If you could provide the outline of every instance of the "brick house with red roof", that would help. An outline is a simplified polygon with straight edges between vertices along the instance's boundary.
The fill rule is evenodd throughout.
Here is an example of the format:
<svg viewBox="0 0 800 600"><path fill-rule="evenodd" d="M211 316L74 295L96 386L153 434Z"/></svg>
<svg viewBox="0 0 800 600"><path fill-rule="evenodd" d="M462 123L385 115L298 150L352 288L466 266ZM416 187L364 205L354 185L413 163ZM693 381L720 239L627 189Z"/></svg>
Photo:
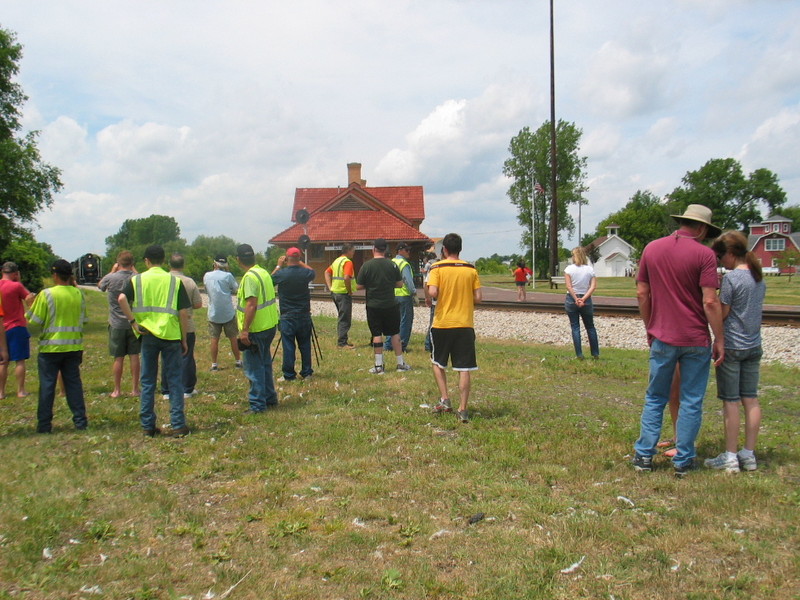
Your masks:
<svg viewBox="0 0 800 600"><path fill-rule="evenodd" d="M371 258L374 239L381 237L387 240L392 256L398 243L405 242L411 246L410 262L415 273L419 273L419 256L433 241L418 229L425 218L423 187L418 186L368 187L361 177L361 163L348 163L348 185L344 188L297 188L292 209L293 225L269 239L271 244L286 248L298 246L301 236L307 235L310 240L306 249L306 261L316 272L316 283L324 283L324 270L340 255L343 242L353 243L357 249L353 261L357 273L362 263ZM298 211L306 211L308 217L305 223L298 222Z"/></svg>

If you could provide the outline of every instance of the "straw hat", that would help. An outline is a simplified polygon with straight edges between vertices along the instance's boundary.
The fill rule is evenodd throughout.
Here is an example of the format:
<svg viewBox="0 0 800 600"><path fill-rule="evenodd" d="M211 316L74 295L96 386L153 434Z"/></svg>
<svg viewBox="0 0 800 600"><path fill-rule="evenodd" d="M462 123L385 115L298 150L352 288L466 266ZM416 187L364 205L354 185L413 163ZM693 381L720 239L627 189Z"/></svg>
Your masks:
<svg viewBox="0 0 800 600"><path fill-rule="evenodd" d="M672 215L670 216L679 221L684 220L694 221L702 223L709 227L705 238L717 237L721 234L722 230L711 223L712 215L712 211L705 206L697 204L689 204L683 215Z"/></svg>

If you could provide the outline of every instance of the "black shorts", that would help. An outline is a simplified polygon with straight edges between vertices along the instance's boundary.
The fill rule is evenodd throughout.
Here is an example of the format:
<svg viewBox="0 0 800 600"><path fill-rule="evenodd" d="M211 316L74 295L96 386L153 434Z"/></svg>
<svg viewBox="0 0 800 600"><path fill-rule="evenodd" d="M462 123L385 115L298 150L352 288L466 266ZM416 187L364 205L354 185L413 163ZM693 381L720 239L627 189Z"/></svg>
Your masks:
<svg viewBox="0 0 800 600"><path fill-rule="evenodd" d="M433 363L442 368L446 368L450 360L454 371L466 371L477 370L474 328L430 328L433 348L431 355Z"/></svg>
<svg viewBox="0 0 800 600"><path fill-rule="evenodd" d="M399 334L400 328L400 306L396 304L390 308L376 308L366 307L367 320L370 332L373 337L388 336Z"/></svg>

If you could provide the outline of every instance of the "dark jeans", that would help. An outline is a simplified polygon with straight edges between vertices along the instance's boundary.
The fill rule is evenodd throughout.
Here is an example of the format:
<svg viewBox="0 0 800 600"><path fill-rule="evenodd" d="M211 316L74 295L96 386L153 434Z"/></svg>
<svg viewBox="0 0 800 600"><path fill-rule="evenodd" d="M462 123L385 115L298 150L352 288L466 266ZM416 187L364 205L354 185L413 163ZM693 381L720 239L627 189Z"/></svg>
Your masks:
<svg viewBox="0 0 800 600"><path fill-rule="evenodd" d="M49 433L52 428L53 408L58 374L61 373L66 394L67 403L73 415L73 422L76 428L85 429L88 423L85 406L80 370L83 354L82 351L38 353L39 391L37 416L38 420L37 431L41 433Z"/></svg>
<svg viewBox="0 0 800 600"><path fill-rule="evenodd" d="M182 381L183 386L182 390L184 394L190 394L194 392L197 381L197 375L196 362L194 356L194 350L196 342L196 332L187 332L187 341L188 353L182 357L181 365ZM161 379L161 392L164 396L169 394L169 387L165 377L162 364Z"/></svg>
<svg viewBox="0 0 800 600"><path fill-rule="evenodd" d="M296 346L299 350L301 359L301 369L300 374L303 378L313 375L312 362L312 326L311 315L281 315L280 322L281 340L283 357L282 366L283 377L287 380L295 379L297 375L295 367L296 358L295 353Z"/></svg>
<svg viewBox="0 0 800 600"><path fill-rule="evenodd" d="M570 294L567 294L565 302L565 309L569 318L572 332L572 336L575 352L577 357L582 357L580 322L582 319L589 340L591 355L595 357L599 356L599 343L597 334L593 320L593 307L591 298L580 308ZM583 297L579 293L578 297Z"/></svg>
<svg viewBox="0 0 800 600"><path fill-rule="evenodd" d="M337 309L338 314L337 327L337 333L338 337L337 342L337 346L343 346L348 344L348 336L352 320L352 296L348 294L344 294L332 293L333 300Z"/></svg>
<svg viewBox="0 0 800 600"><path fill-rule="evenodd" d="M276 332L276 326L264 331L249 333L250 346L242 352L244 372L251 384L249 394L250 409L255 412L265 411L268 406L275 406L278 402L273 380L271 345Z"/></svg>
<svg viewBox="0 0 800 600"><path fill-rule="evenodd" d="M164 340L149 333L141 337L142 342L140 356L141 364L140 417L141 427L145 430L152 430L156 428L155 395L158 373L159 356L162 362L163 370L169 389L170 419L172 430L180 429L186 426L184 408L184 398L181 379L181 368L182 346L180 340Z"/></svg>

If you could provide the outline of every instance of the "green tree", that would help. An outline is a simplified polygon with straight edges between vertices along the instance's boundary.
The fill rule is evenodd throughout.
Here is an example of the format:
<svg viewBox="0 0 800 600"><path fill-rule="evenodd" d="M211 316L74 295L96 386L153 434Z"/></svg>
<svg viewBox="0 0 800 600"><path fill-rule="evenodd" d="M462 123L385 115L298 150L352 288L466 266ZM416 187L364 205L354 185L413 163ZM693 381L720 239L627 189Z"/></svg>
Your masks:
<svg viewBox="0 0 800 600"><path fill-rule="evenodd" d="M793 205L780 208L780 214L787 218L792 219L792 232L800 232L800 205Z"/></svg>
<svg viewBox="0 0 800 600"><path fill-rule="evenodd" d="M203 275L214 267L212 265L214 257L221 255L226 256L231 264L235 261L235 250L238 242L226 236L213 236L199 235L185 250L185 274L198 282L202 281Z"/></svg>
<svg viewBox="0 0 800 600"><path fill-rule="evenodd" d="M600 221L594 233L584 237L581 243L585 246L595 239L606 235L608 225L619 225L619 236L634 247L635 251L632 257L635 259L639 257L646 244L673 231L676 225L670 214L668 207L660 198L651 192L638 190L623 208Z"/></svg>
<svg viewBox="0 0 800 600"><path fill-rule="evenodd" d="M532 233L534 234L536 261L534 268L539 277L545 277L549 267L550 243L548 233L550 214L550 196L549 192L551 163L550 146L550 124L547 120L534 133L526 126L511 140L509 147L510 157L504 162L503 173L513 180L507 193L511 202L518 208L518 222L524 228L519 247L530 248ZM582 131L572 123L559 120L556 130L557 164L557 187L559 235L563 232L571 234L576 226L568 210L571 204L584 203L586 157L580 156L578 152ZM536 230L532 232L532 212Z"/></svg>
<svg viewBox="0 0 800 600"><path fill-rule="evenodd" d="M20 120L21 108L27 99L20 86L14 79L18 72L18 64L22 56L22 46L17 43L15 34L0 27L0 253L8 252L8 246L16 239L25 240L28 227L39 211L52 205L54 196L62 187L59 169L42 161L36 143L38 132L22 133Z"/></svg>
<svg viewBox="0 0 800 600"><path fill-rule="evenodd" d="M180 236L180 229L175 219L170 216L152 215L145 218L125 220L117 233L107 237L105 241L107 250L103 266L107 273L120 250L128 250L132 252L137 260L137 269L145 268L142 259L145 248L152 244L159 244L163 246L167 255L176 252L185 253L186 243Z"/></svg>
<svg viewBox="0 0 800 600"><path fill-rule="evenodd" d="M19 266L22 283L32 292L39 292L44 286L44 280L51 277L50 265L58 258L48 244L36 241L30 233L23 231L12 240L1 255L0 262L13 261Z"/></svg>
<svg viewBox="0 0 800 600"><path fill-rule="evenodd" d="M777 176L767 169L758 169L745 176L740 163L734 159L711 159L702 167L696 171L687 172L682 179L682 186L677 187L668 197L674 214L681 214L689 204L703 204L712 210L714 223L724 230L729 229L747 231L750 223L763 221L760 206L765 205L770 216L786 202L786 194L780 186Z"/></svg>

